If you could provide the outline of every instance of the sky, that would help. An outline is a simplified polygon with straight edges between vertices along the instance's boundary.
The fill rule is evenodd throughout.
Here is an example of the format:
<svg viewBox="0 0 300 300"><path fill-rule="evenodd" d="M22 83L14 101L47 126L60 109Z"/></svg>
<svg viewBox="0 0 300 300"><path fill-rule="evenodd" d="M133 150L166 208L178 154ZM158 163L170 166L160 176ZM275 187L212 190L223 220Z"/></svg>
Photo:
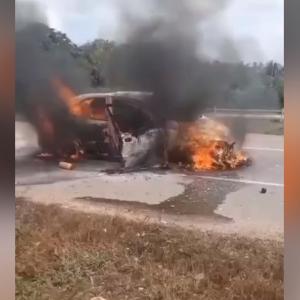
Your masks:
<svg viewBox="0 0 300 300"><path fill-rule="evenodd" d="M206 51L213 58L218 58L218 48L223 46L220 42L220 36L226 37L236 45L238 45L240 59L247 62L260 61L265 62L270 60L274 60L280 63L284 63L284 0L231 0L224 10L208 20L203 26L204 41ZM72 41L79 45L97 38L103 38L117 41L122 39L120 28L121 28L119 11L116 5L117 0L18 0L21 2L39 2L46 16L50 26L66 33ZM139 6L142 1L132 0L124 0L123 3L137 7L142 11L144 7ZM221 0L210 0L213 1L223 1Z"/></svg>

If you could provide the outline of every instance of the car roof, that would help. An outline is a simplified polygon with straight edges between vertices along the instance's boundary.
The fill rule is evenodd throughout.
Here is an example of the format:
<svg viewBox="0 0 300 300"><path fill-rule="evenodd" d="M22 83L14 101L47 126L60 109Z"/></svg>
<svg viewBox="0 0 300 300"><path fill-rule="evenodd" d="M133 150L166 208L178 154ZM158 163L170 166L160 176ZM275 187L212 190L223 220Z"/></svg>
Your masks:
<svg viewBox="0 0 300 300"><path fill-rule="evenodd" d="M141 110L142 111L151 119L153 120L154 116L152 111L151 108L150 102L151 97L153 94L152 92L138 91L117 91L115 92L108 92L88 93L79 95L75 97L75 100L82 101L86 100L87 99L93 99L109 97L113 97L115 103L121 104L124 103Z"/></svg>
<svg viewBox="0 0 300 300"><path fill-rule="evenodd" d="M123 98L128 98L136 100L143 100L147 99L153 95L153 93L151 92L137 91L118 91L114 92L105 92L91 93L81 94L76 96L75 99L78 100L83 100L92 98L96 98L115 97L120 98L125 97Z"/></svg>

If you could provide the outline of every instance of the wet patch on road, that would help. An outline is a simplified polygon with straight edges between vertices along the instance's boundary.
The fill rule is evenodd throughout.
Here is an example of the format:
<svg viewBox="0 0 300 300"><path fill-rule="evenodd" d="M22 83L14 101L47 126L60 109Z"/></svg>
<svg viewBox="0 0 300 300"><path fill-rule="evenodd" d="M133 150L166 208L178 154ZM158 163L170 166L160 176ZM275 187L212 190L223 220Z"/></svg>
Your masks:
<svg viewBox="0 0 300 300"><path fill-rule="evenodd" d="M220 204L222 204L228 194L238 190L245 185L238 183L225 182L221 182L210 180L197 179L192 183L186 186L185 191L183 194L173 197L169 199L158 205L158 207L168 213L174 213L182 215L210 215L221 216L215 213L215 211Z"/></svg>
<svg viewBox="0 0 300 300"><path fill-rule="evenodd" d="M185 185L184 192L157 204L151 204L135 201L125 201L117 199L100 198L90 197L78 197L74 199L76 200L94 203L102 203L115 205L130 210L149 210L169 215L184 216L206 217L225 222L233 221L233 219L216 213L215 212L218 206L226 199L227 195L240 189L245 185L242 183L220 182L212 180L197 179L190 183Z"/></svg>

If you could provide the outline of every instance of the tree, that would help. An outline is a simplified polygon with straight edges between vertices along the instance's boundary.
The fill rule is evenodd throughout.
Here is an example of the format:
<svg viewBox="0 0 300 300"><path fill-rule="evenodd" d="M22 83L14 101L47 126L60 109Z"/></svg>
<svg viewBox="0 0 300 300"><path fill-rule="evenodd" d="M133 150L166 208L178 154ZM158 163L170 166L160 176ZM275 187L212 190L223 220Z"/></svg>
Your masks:
<svg viewBox="0 0 300 300"><path fill-rule="evenodd" d="M275 82L275 87L278 94L279 101L281 108L284 108L284 81L280 79L276 79Z"/></svg>

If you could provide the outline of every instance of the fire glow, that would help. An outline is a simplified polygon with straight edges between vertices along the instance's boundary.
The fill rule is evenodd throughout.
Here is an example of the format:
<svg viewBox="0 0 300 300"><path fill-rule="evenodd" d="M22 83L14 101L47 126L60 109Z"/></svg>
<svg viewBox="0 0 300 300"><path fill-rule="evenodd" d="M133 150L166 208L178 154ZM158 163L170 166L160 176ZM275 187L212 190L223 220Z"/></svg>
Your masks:
<svg viewBox="0 0 300 300"><path fill-rule="evenodd" d="M176 146L178 150L185 154L186 159L189 163L191 168L196 171L205 170L219 170L234 169L248 164L250 161L247 155L243 151L234 149L235 143L231 138L229 129L225 125L210 119L203 119L193 123L180 124L180 127L178 137L178 143Z"/></svg>
<svg viewBox="0 0 300 300"><path fill-rule="evenodd" d="M74 99L76 95L70 87L69 87L65 84L58 78L54 78L52 81L53 86L55 89L59 97L65 104L68 108L71 114L75 116L82 116L83 112L81 108L78 104Z"/></svg>

